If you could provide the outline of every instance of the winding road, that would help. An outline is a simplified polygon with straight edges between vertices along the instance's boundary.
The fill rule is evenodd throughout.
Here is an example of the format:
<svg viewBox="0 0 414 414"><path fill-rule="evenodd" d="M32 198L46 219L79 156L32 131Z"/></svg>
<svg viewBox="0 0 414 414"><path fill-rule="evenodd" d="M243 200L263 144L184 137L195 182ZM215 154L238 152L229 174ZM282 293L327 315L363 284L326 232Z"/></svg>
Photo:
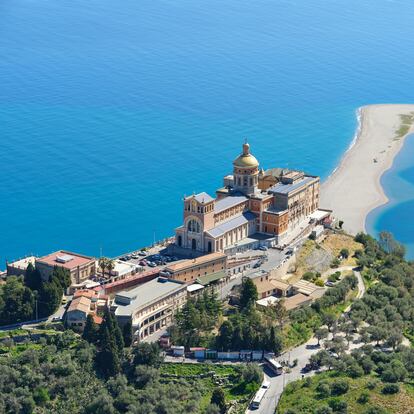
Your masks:
<svg viewBox="0 0 414 414"><path fill-rule="evenodd" d="M286 352L277 358L278 362L285 361L291 363L296 359L298 364L291 369L289 373L285 372L281 375L277 376L273 375L268 371L266 365L264 368L265 379L270 382L270 386L263 399L259 408L254 410L247 409L246 414L274 414L281 395L286 385L290 382L298 380L306 376L315 375L315 370L305 374L301 372L302 368L309 362L311 356L319 351L322 347L317 345L318 341L314 336L304 344L294 348ZM361 298L365 293L366 289L360 272L355 270L353 266L345 266L330 272L340 271L353 270L358 280L358 293L356 298ZM349 312L350 306L343 312L345 313Z"/></svg>

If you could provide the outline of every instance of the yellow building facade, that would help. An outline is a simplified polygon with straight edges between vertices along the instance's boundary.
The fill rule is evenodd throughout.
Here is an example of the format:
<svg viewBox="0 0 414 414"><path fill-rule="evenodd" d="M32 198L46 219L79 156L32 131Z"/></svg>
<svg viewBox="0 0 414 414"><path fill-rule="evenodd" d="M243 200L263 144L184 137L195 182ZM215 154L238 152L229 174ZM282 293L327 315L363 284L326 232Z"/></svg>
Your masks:
<svg viewBox="0 0 414 414"><path fill-rule="evenodd" d="M223 252L258 232L279 240L291 231L319 207L319 177L306 175L302 172L277 169L265 171L259 169L259 161L251 154L248 142L243 144L242 152L233 162L233 174L224 177L224 186L216 191L216 199L204 192L184 198L183 225L177 228L175 232L175 244L180 247L206 253Z"/></svg>

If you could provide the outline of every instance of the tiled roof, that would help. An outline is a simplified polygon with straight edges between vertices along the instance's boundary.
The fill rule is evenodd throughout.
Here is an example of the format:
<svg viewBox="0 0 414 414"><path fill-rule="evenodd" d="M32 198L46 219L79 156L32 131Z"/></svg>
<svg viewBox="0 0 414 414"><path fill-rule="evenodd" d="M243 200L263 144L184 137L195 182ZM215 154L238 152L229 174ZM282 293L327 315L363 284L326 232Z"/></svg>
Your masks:
<svg viewBox="0 0 414 414"><path fill-rule="evenodd" d="M300 293L296 294L296 295L289 297L284 300L284 306L286 310L291 310L303 305L312 303L312 299Z"/></svg>
<svg viewBox="0 0 414 414"><path fill-rule="evenodd" d="M165 270L173 273L179 271L206 263L219 259L223 259L227 256L224 253L217 252L205 255L192 259L185 260L175 263L168 265Z"/></svg>
<svg viewBox="0 0 414 414"><path fill-rule="evenodd" d="M71 270L76 268L90 263L94 261L95 259L91 257L78 254L66 251L61 250L48 255L38 259L35 261L41 263L51 266L57 266L65 268Z"/></svg>
<svg viewBox="0 0 414 414"><path fill-rule="evenodd" d="M72 300L72 301L68 309L68 312L75 311L81 311L85 313L89 313L91 304L91 300L89 298L82 296L81 296Z"/></svg>

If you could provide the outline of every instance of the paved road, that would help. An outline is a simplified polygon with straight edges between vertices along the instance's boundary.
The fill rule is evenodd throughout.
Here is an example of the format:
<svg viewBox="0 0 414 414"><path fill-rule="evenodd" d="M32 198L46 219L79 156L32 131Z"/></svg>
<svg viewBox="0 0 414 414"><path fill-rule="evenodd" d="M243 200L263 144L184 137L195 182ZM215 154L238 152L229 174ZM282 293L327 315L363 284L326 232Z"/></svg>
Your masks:
<svg viewBox="0 0 414 414"><path fill-rule="evenodd" d="M311 356L319 351L322 348L317 346L317 339L312 337L309 341L283 354L276 359L280 362L285 361L292 363L296 358L298 361L297 365L291 369L289 373L285 372L281 375L277 376L272 376L265 370L265 376L270 382L270 386L259 408L255 410L247 410L246 413L251 414L274 414L281 395L285 387L288 383L302 378L306 376L315 375L315 370L302 375L301 369L308 363ZM358 291L357 298L361 298L365 293L366 289L362 278L360 272L353 270L358 280ZM359 344L351 344L350 348L352 349L361 345ZM345 312L349 311L350 307L349 306Z"/></svg>

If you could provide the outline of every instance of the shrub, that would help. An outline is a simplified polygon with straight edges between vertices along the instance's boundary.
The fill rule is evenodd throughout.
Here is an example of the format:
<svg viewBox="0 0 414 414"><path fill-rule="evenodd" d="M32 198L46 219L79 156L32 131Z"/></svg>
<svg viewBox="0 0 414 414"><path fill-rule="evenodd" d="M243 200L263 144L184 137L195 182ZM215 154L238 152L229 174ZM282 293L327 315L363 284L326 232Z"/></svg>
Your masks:
<svg viewBox="0 0 414 414"><path fill-rule="evenodd" d="M329 384L326 382L321 382L317 385L316 390L320 398L325 398L329 396L331 392L331 390Z"/></svg>
<svg viewBox="0 0 414 414"><path fill-rule="evenodd" d="M263 373L262 371L257 364L247 364L242 367L241 372L243 380L247 383L255 383L260 384L262 381L263 377Z"/></svg>
<svg viewBox="0 0 414 414"><path fill-rule="evenodd" d="M378 381L374 379L370 379L372 380L368 380L366 384L366 388L371 390L375 389L378 383Z"/></svg>
<svg viewBox="0 0 414 414"><path fill-rule="evenodd" d="M331 268L338 268L340 264L340 260L337 258L336 258L332 261L331 266Z"/></svg>
<svg viewBox="0 0 414 414"><path fill-rule="evenodd" d="M360 377L364 375L364 371L363 368L356 363L353 363L347 367L346 372L348 376L352 378L356 378Z"/></svg>
<svg viewBox="0 0 414 414"><path fill-rule="evenodd" d="M303 387L307 387L307 388L311 387L312 383L312 379L310 377L306 377L303 381Z"/></svg>
<svg viewBox="0 0 414 414"><path fill-rule="evenodd" d="M307 281L313 281L315 278L316 277L314 273L309 271L304 273L302 278Z"/></svg>
<svg viewBox="0 0 414 414"><path fill-rule="evenodd" d="M333 412L331 408L328 406L324 406L317 408L314 412L314 414L331 414Z"/></svg>
<svg viewBox="0 0 414 414"><path fill-rule="evenodd" d="M323 287L324 285L324 283L322 279L319 278L314 281L314 282L316 286Z"/></svg>
<svg viewBox="0 0 414 414"><path fill-rule="evenodd" d="M336 395L340 395L344 394L348 391L349 387L349 385L348 381L341 379L334 381L331 386L331 394L335 396Z"/></svg>
<svg viewBox="0 0 414 414"><path fill-rule="evenodd" d="M342 250L341 248L340 255L344 258L348 258L349 256L349 250L347 248L343 248Z"/></svg>
<svg viewBox="0 0 414 414"><path fill-rule="evenodd" d="M328 403L334 412L345 413L347 412L347 405L346 401L340 399L334 398L330 400L329 401Z"/></svg>
<svg viewBox="0 0 414 414"><path fill-rule="evenodd" d="M369 397L370 397L368 392L364 391L364 393L363 391L359 397L358 396L357 402L361 404L365 404L369 401Z"/></svg>
<svg viewBox="0 0 414 414"><path fill-rule="evenodd" d="M387 384L383 387L382 392L384 394L395 394L399 392L400 390L400 388L398 384L390 383L391 384Z"/></svg>
<svg viewBox="0 0 414 414"><path fill-rule="evenodd" d="M383 407L379 407L371 406L373 407L369 407L364 413L365 414L388 414L388 411L382 408Z"/></svg>

